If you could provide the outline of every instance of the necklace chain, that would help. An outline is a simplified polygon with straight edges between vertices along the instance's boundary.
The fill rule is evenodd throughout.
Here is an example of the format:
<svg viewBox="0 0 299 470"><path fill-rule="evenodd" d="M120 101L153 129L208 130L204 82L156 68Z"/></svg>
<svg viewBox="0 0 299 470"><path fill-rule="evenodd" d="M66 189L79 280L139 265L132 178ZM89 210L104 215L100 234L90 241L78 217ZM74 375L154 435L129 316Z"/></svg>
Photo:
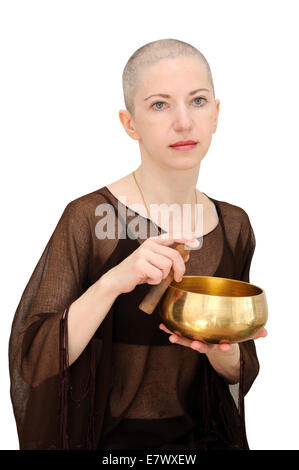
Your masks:
<svg viewBox="0 0 299 470"><path fill-rule="evenodd" d="M132 173L134 177L136 184L139 190L145 205L147 212L149 220L150 218L150 213L142 191L140 186L136 178L135 171L132 172ZM161 232L157 224L153 224L157 226L156 227L158 231L159 235L161 235ZM196 228L197 217L196 216L196 209L195 211L195 228ZM196 205L197 203L197 196L196 187L195 189L195 193ZM195 229L193 230L195 231Z"/></svg>

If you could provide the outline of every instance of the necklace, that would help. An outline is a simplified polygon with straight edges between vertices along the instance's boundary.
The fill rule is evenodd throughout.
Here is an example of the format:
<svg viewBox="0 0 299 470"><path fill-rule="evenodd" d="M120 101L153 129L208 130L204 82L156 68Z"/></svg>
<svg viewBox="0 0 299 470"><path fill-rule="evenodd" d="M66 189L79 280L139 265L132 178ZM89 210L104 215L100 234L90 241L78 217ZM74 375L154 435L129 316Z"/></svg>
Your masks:
<svg viewBox="0 0 299 470"><path fill-rule="evenodd" d="M150 213L147 205L142 191L140 186L137 181L135 174L135 171L132 172L132 173L134 177L136 184L139 190L143 200L145 206L147 211L148 217L151 221L150 217ZM195 222L194 233L195 231L197 220L197 214L195 209ZM158 231L159 235L161 235L161 232L158 226L153 222L156 227ZM195 189L195 193L196 205L197 203L197 196L196 187Z"/></svg>

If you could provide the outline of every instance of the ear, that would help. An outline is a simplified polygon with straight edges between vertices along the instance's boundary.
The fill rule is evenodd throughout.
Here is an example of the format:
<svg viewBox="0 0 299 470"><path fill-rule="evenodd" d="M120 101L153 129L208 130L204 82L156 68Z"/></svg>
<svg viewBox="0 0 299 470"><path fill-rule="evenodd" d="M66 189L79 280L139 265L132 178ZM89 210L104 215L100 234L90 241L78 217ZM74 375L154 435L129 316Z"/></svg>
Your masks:
<svg viewBox="0 0 299 470"><path fill-rule="evenodd" d="M213 123L213 133L215 133L217 129L218 122L219 110L220 104L220 100L218 99L216 100L215 101L215 115Z"/></svg>
<svg viewBox="0 0 299 470"><path fill-rule="evenodd" d="M130 137L135 140L139 140L141 138L140 137L136 130L135 123L131 114L128 110L120 110L119 113L119 118L125 130Z"/></svg>

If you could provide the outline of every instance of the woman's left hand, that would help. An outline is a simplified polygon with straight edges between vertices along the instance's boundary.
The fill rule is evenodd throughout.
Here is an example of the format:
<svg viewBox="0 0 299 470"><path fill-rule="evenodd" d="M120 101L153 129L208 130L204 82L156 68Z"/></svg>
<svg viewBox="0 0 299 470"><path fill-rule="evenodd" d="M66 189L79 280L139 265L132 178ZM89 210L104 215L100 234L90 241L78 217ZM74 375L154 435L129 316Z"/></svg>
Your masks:
<svg viewBox="0 0 299 470"><path fill-rule="evenodd" d="M174 343L189 347L201 353L207 354L215 351L225 352L229 352L238 347L238 343L230 343L226 342L218 344L212 344L201 341L195 340L191 340L179 334L177 334L167 329L165 325L162 322L159 326L160 329L170 334L169 341ZM257 339L261 337L266 337L268 333L264 327L253 339Z"/></svg>

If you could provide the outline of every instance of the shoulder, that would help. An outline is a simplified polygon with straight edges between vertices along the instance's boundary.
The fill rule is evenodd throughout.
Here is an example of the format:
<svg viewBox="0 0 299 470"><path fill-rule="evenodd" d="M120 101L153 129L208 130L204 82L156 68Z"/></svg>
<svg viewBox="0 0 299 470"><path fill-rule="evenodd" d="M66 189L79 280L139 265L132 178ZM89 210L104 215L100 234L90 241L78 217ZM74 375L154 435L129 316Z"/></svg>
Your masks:
<svg viewBox="0 0 299 470"><path fill-rule="evenodd" d="M69 201L62 211L55 230L71 234L76 238L82 238L89 239L91 232L93 233L95 225L97 221L97 216L98 208L103 204L109 204L109 193L103 187L101 188L86 194L77 197Z"/></svg>
<svg viewBox="0 0 299 470"><path fill-rule="evenodd" d="M232 247L235 249L238 245L238 243L241 243L241 247L244 249L249 242L253 245L255 244L255 237L248 212L244 208L230 202L214 199L213 200L217 205L221 213L227 239Z"/></svg>
<svg viewBox="0 0 299 470"><path fill-rule="evenodd" d="M240 225L245 226L250 224L250 219L248 214L245 209L233 203L221 200L218 200L214 198L210 198L217 204L221 213L224 222L231 223L235 223Z"/></svg>
<svg viewBox="0 0 299 470"><path fill-rule="evenodd" d="M77 218L85 218L94 217L96 212L96 208L101 204L109 204L110 200L109 197L109 193L106 189L106 186L103 187L83 195L71 200L67 205L63 211L66 212L70 215Z"/></svg>

